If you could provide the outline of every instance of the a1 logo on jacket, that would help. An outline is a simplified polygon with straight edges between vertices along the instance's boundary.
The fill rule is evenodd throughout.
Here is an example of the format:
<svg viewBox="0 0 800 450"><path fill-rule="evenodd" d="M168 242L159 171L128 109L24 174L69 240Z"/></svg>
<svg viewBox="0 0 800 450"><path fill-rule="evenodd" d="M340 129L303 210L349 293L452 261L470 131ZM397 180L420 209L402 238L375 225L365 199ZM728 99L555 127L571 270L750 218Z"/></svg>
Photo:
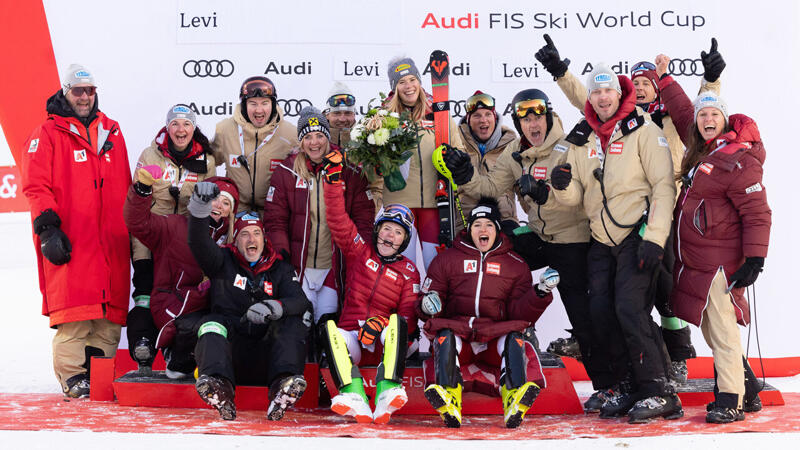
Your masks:
<svg viewBox="0 0 800 450"><path fill-rule="evenodd" d="M84 149L80 150L74 150L74 156L75 162L83 162L87 161L87 156L86 151L87 150Z"/></svg>
<svg viewBox="0 0 800 450"><path fill-rule="evenodd" d="M476 273L477 271L477 261L475 260L464 260L464 273Z"/></svg>

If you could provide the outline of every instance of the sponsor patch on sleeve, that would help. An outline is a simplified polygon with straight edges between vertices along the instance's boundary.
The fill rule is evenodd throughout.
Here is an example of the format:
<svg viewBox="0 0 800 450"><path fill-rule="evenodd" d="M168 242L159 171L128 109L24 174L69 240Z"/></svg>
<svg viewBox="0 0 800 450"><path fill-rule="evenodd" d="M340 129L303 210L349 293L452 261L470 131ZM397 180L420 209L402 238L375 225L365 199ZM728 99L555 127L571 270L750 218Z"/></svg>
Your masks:
<svg viewBox="0 0 800 450"><path fill-rule="evenodd" d="M659 136L658 138L658 142L660 146L664 147L668 147L668 142L666 138L667 137Z"/></svg>
<svg viewBox="0 0 800 450"><path fill-rule="evenodd" d="M746 194L750 194L755 192L759 192L763 190L763 188L759 181L757 183L753 185L746 188L745 192Z"/></svg>
<svg viewBox="0 0 800 450"><path fill-rule="evenodd" d="M361 238L360 234L357 233L353 241L354 244L365 244L365 241Z"/></svg>
<svg viewBox="0 0 800 450"><path fill-rule="evenodd" d="M430 288L432 281L430 278L426 277L422 285L422 289L421 289L423 293L427 293L429 288Z"/></svg>
<svg viewBox="0 0 800 450"><path fill-rule="evenodd" d="M568 148L568 147L562 144L556 144L558 145L554 146L553 150L559 152L565 152Z"/></svg>
<svg viewBox="0 0 800 450"><path fill-rule="evenodd" d="M415 282L412 286L413 293L419 293L420 291L420 284L416 283Z"/></svg>
<svg viewBox="0 0 800 450"><path fill-rule="evenodd" d="M414 265L410 262L407 262L406 265L406 269L412 273L416 271L416 269Z"/></svg>
<svg viewBox="0 0 800 450"><path fill-rule="evenodd" d="M368 199L369 200L373 200L373 195L371 191L370 190L366 190L365 192Z"/></svg>
<svg viewBox="0 0 800 450"><path fill-rule="evenodd" d="M271 202L273 201L274 193L275 191L275 187L274 186L270 186L266 197L266 201Z"/></svg>
<svg viewBox="0 0 800 450"><path fill-rule="evenodd" d="M36 152L38 148L39 138L35 139L33 139L30 143L28 150L28 153L34 153Z"/></svg>
<svg viewBox="0 0 800 450"><path fill-rule="evenodd" d="M282 161L279 159L271 159L270 162L270 171L274 171L281 163Z"/></svg>

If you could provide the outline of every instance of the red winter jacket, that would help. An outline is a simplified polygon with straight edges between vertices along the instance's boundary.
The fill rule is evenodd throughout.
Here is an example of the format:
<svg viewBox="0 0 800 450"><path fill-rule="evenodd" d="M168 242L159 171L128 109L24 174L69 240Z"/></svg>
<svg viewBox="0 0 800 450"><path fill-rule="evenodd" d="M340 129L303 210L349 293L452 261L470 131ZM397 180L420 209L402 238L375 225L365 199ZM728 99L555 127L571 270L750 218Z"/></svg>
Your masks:
<svg viewBox="0 0 800 450"><path fill-rule="evenodd" d="M372 230L367 235L359 231L345 211L344 184L326 184L324 191L328 224L334 241L343 253L347 270L345 287L344 302L337 326L346 330L356 330L360 327L359 322L375 316L382 316L387 319L392 313L396 313L407 321L409 334L415 330L417 320L415 308L419 291L420 276L414 264L402 256L396 261L386 264L381 261L372 242Z"/></svg>
<svg viewBox="0 0 800 450"><path fill-rule="evenodd" d="M310 189L314 189L323 179L321 172L311 180L304 180L292 169L298 153L293 153L282 162L273 172L264 207L264 222L267 235L277 253L284 250L290 254L292 264L302 280L310 245L334 245L320 242L310 242L316 237L310 235L311 219L309 212L310 204ZM374 203L368 196L367 182L359 173L345 165L341 174L343 182L346 186L344 205L342 212L346 212L353 220L359 232L366 236L371 235L375 211ZM341 265L334 246L333 267L332 271L336 273L337 288L341 289ZM339 148L331 145L331 151Z"/></svg>
<svg viewBox="0 0 800 450"><path fill-rule="evenodd" d="M676 260L674 274L675 281L671 300L673 309L677 316L699 326L711 284L718 268L722 267L727 278L737 270L747 257L766 257L771 223L771 214L762 180L765 152L756 123L747 116L736 114L728 118L732 130L715 139L711 145L715 149L702 159L694 174L691 187L684 186L677 203L674 220ZM749 309L743 295L744 288L732 289L737 319L744 326L749 322Z"/></svg>
<svg viewBox="0 0 800 450"><path fill-rule="evenodd" d="M127 148L118 124L99 111L87 128L76 118L60 90L48 102L48 119L34 130L27 143L28 150L22 153L21 164L23 191L29 203L32 220L48 209L55 211L61 219L61 229L72 243L71 261L57 267L42 256L39 236L33 236L37 257L40 289L43 295L43 314L50 317L50 327L69 322L106 318L117 324L125 325L130 291L130 247L127 229L123 221L122 208L131 179Z"/></svg>
<svg viewBox="0 0 800 450"><path fill-rule="evenodd" d="M501 240L499 245L483 254L468 241L466 231L461 231L453 247L436 256L429 267L422 292L438 291L443 304L442 311L436 316L426 321L424 331L431 336L441 329L450 328L459 336L470 341L485 342L513 331L521 332L537 320L552 300L551 293L543 298L537 296L533 287L531 273L526 263L513 251L510 241L500 233L497 238Z"/></svg>
<svg viewBox="0 0 800 450"><path fill-rule="evenodd" d="M150 208L152 196L140 196L130 187L123 211L125 220L131 234L138 239L153 252L154 270L153 289L150 299L150 310L155 323L159 330L156 347L162 348L170 345L176 334L175 319L180 316L208 308L208 290L211 284L204 280L204 276L188 245L188 221L186 217L178 214L162 215L153 214Z"/></svg>

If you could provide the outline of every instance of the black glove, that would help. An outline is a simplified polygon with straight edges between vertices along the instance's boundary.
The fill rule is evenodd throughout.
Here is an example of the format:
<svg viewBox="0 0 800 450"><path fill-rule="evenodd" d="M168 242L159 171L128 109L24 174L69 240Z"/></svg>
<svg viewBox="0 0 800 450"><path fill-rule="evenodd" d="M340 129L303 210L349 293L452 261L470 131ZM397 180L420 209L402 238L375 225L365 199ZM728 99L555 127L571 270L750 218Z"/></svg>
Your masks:
<svg viewBox="0 0 800 450"><path fill-rule="evenodd" d="M210 216L212 209L212 200L219 196L220 192L219 188L215 183L203 181L195 184L193 193L188 204L187 208L192 216L199 218L204 218Z"/></svg>
<svg viewBox="0 0 800 450"><path fill-rule="evenodd" d="M563 77L568 68L570 61L569 59L561 60L559 53L549 35L545 33L544 37L546 45L536 52L535 57L554 78L555 79Z"/></svg>
<svg viewBox="0 0 800 450"><path fill-rule="evenodd" d="M525 174L517 181L520 191L520 195L523 196L527 195L538 205L544 205L547 201L549 193L549 188L544 180L536 180L529 174Z"/></svg>
<svg viewBox="0 0 800 450"><path fill-rule="evenodd" d="M468 183L472 178L474 171L471 160L468 154L464 152L445 144L445 149L443 155L443 159L447 168L451 171L453 178L453 182L457 185L463 185Z"/></svg>
<svg viewBox="0 0 800 450"><path fill-rule="evenodd" d="M717 42L715 38L712 38L711 47L708 53L704 51L701 52L701 58L704 69L704 77L707 81L712 82L716 81L726 66L725 62L721 55L717 50Z"/></svg>
<svg viewBox="0 0 800 450"><path fill-rule="evenodd" d="M180 189L176 186L170 186L168 189L169 194L171 195L176 203L177 204L179 200L180 193Z"/></svg>
<svg viewBox="0 0 800 450"><path fill-rule="evenodd" d="M277 320L281 318L283 314L282 304L276 300L267 300L261 302L255 303L248 309L245 316L246 320L254 324L264 324L268 320Z"/></svg>
<svg viewBox="0 0 800 450"><path fill-rule="evenodd" d="M752 285L756 280L763 267L764 261L764 257L747 257L745 261L739 269L730 276L729 280L732 284L734 282L736 283L734 287L739 288L743 288Z"/></svg>
<svg viewBox="0 0 800 450"><path fill-rule="evenodd" d="M61 221L56 212L51 209L47 209L40 214L34 221L33 225L34 231L40 238L42 255L54 265L63 265L70 261L72 247L70 241L64 232L60 229Z"/></svg>
<svg viewBox="0 0 800 450"><path fill-rule="evenodd" d="M655 243L646 240L642 240L639 245L637 251L638 266L639 270L650 271L660 264L663 258L664 251L662 247Z"/></svg>
<svg viewBox="0 0 800 450"><path fill-rule="evenodd" d="M572 178L571 170L571 166L568 162L567 164L559 165L553 168L551 175L551 184L554 189L561 190L565 190L570 183Z"/></svg>

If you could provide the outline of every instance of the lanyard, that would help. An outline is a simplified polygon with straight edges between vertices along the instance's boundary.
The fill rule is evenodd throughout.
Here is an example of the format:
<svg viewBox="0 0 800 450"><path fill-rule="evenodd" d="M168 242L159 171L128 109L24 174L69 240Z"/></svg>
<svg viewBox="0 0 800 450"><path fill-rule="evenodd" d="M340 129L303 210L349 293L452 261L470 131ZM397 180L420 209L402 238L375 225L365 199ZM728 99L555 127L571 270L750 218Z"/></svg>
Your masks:
<svg viewBox="0 0 800 450"><path fill-rule="evenodd" d="M598 157L600 164L600 168L604 170L605 155L606 151L602 148L601 141L599 136L596 131L595 134L596 144ZM609 147L611 144L611 139L620 129L620 123L619 120L616 124L614 129L609 139Z"/></svg>
<svg viewBox="0 0 800 450"><path fill-rule="evenodd" d="M241 149L242 151L242 155L246 157L245 150L243 135L243 130L241 126L242 125L238 125L238 131ZM274 132L267 135L258 146L255 150L254 153L256 152L268 142L269 142L275 133Z"/></svg>

